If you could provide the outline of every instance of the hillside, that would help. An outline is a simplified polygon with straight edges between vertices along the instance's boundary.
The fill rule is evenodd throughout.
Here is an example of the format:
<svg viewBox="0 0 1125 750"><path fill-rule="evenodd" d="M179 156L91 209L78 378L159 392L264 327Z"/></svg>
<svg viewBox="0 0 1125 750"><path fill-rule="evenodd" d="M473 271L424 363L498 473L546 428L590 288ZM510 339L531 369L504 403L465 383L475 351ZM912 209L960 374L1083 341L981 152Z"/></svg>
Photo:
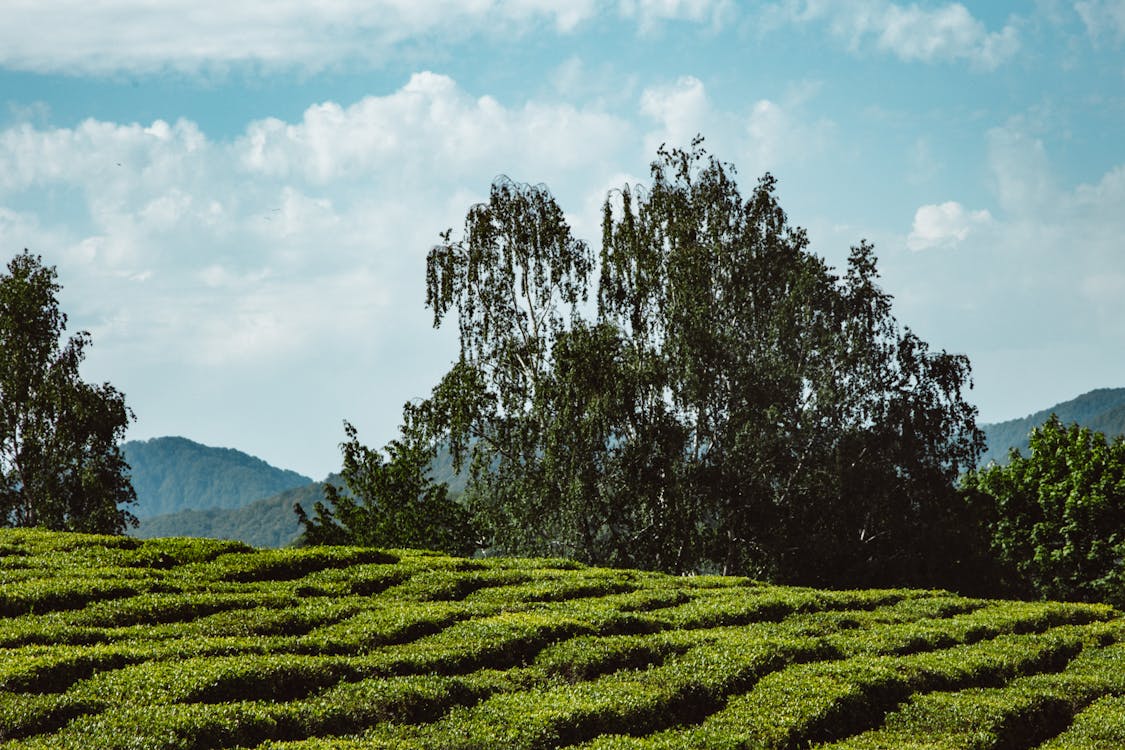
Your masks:
<svg viewBox="0 0 1125 750"><path fill-rule="evenodd" d="M167 437L148 441L126 443L123 447L133 468L134 486L138 493L140 525L128 533L141 538L176 536L237 540L258 547L283 547L293 542L301 532L292 508L295 501L311 512L312 504L323 499L324 482L315 482L294 472L277 469L256 458L235 450L206 447L183 438ZM446 482L454 496L463 491L467 479L466 472L454 473L450 453L442 448L432 463L430 473L438 482ZM339 482L339 475L333 474L325 480ZM176 510L152 510L169 506Z"/></svg>
<svg viewBox="0 0 1125 750"><path fill-rule="evenodd" d="M1113 436L1125 434L1125 388L1095 390L1023 418L997 423L979 425L986 435L988 447L981 460L982 465L994 460L999 463L1006 463L1010 447L1018 448L1026 457L1028 449L1028 436L1032 429L1043 424L1052 413L1056 413L1064 424L1076 423L1089 428Z"/></svg>
<svg viewBox="0 0 1125 750"><path fill-rule="evenodd" d="M122 446L125 457L131 468L132 481L139 501L133 512L141 518L191 509L236 508L283 491L312 483L311 479L295 472L274 467L260 459L234 449L209 447L181 437L163 437L142 441L129 441Z"/></svg>
<svg viewBox="0 0 1125 750"><path fill-rule="evenodd" d="M833 591L763 585L742 578L678 577L636 571L600 569L552 559L457 559L418 551L345 548L257 551L234 542L90 536L0 529L0 737L6 748L267 748L291 750L362 748L446 750L580 748L586 750L780 748L1034 748L1058 750L1125 747L1125 617L1105 605L967 599L936 591L897 590Z"/></svg>
<svg viewBox="0 0 1125 750"><path fill-rule="evenodd" d="M302 531L292 507L299 502L310 514L315 503L324 499L324 482L312 482L250 503L239 508L199 510L188 510L141 519L140 526L129 533L140 538L152 538L174 536L221 539L240 541L256 547L284 547L293 543ZM332 475L326 481L340 482L338 475Z"/></svg>

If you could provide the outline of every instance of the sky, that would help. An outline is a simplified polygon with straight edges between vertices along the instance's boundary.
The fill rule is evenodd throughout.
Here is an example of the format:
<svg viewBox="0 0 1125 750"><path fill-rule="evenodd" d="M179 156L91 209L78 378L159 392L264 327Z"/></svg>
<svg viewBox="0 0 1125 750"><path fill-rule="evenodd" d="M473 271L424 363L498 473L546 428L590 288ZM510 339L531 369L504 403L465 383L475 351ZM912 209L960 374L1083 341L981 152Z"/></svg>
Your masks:
<svg viewBox="0 0 1125 750"><path fill-rule="evenodd" d="M339 468L344 419L356 424L361 441L377 447L396 435L404 402L425 397L456 356L456 331L434 328L424 301L424 258L445 228L460 232L467 211L499 176L550 187L578 235L598 248L600 206L610 188L644 183L659 145L686 146L698 132L712 154L735 165L745 191L769 170L791 223L808 229L812 250L840 269L852 244L872 240L896 318L936 348L969 355L975 387L969 395L984 423L1022 417L1097 387L1125 387L1125 0L974 2L863 0L510 0L161 0L5 0L0 36L0 262L27 248L57 269L70 330L93 334L82 376L119 387L136 416L127 439L181 435L212 446L234 447L317 479Z"/></svg>

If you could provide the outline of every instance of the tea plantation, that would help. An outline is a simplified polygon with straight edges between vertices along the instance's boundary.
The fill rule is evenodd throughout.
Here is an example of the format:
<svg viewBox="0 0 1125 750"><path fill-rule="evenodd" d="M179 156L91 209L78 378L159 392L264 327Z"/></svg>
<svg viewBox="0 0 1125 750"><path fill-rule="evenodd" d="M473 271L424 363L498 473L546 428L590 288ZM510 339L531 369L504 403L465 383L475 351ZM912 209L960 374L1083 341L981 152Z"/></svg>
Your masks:
<svg viewBox="0 0 1125 750"><path fill-rule="evenodd" d="M117 538L6 529L0 532L0 746L11 748L430 748L434 750L575 747L589 750L679 748L988 748L1053 750L1125 747L1125 618L1107 606L974 600L934 590L829 591L762 585L742 578L690 577L594 568L552 559L459 559L417 551L335 548L259 551L230 541Z"/></svg>

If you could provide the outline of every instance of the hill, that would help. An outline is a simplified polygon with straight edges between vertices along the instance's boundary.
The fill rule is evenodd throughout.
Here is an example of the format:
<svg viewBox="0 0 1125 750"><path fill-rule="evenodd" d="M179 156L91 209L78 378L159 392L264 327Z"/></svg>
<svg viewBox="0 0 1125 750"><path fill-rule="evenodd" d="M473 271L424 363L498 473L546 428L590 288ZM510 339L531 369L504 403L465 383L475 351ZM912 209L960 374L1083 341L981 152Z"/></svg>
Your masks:
<svg viewBox="0 0 1125 750"><path fill-rule="evenodd" d="M238 508L214 508L206 510L187 510L141 519L139 527L129 533L140 538L152 538L173 536L235 540L257 547L284 547L293 543L302 531L293 509L294 503L300 503L310 514L315 503L324 499L324 482L312 482L250 503ZM332 475L325 481L339 483L339 475Z"/></svg>
<svg viewBox="0 0 1125 750"><path fill-rule="evenodd" d="M988 447L981 460L982 465L994 460L998 463L1006 463L1009 449L1015 447L1027 456L1029 434L1032 429L1043 424L1052 413L1056 413L1064 424L1077 423L1085 427L1113 436L1125 434L1125 388L1095 390L1026 417L997 423L979 425L986 435Z"/></svg>
<svg viewBox="0 0 1125 750"><path fill-rule="evenodd" d="M238 540L257 547L284 547L294 542L301 530L292 508L297 501L310 513L314 503L324 499L324 482L315 482L294 472L277 469L256 458L232 449L210 448L180 437L166 437L143 442L127 442L123 447L133 468L134 486L138 493L140 525L128 533L140 538L175 536ZM463 492L468 473L454 471L448 450L441 448L433 462L429 473L438 481L447 483L453 495ZM325 481L340 483L339 474L332 474ZM168 507L174 510L153 510Z"/></svg>
<svg viewBox="0 0 1125 750"><path fill-rule="evenodd" d="M351 748L540 750L566 746L592 750L712 748L1038 748L1045 750L1122 747L1125 740L1125 617L1104 605L969 599L934 590L833 591L765 585L741 578L689 577L595 568L553 559L458 559L419 551L345 548L257 551L235 542L90 536L0 529L0 738L8 748L213 748L237 746L295 750Z"/></svg>
<svg viewBox="0 0 1125 750"><path fill-rule="evenodd" d="M126 460L130 464L133 484L139 500L133 513L142 518L191 509L236 508L283 491L312 483L312 479L292 471L276 468L260 459L234 449L209 447L181 437L162 437L143 441L127 441L122 447Z"/></svg>

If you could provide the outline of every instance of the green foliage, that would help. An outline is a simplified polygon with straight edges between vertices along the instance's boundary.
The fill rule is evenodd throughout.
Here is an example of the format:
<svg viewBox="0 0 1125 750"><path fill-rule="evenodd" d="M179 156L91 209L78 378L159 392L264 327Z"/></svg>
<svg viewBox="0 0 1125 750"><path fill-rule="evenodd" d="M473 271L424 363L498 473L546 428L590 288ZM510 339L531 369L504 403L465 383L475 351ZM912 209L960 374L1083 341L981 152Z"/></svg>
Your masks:
<svg viewBox="0 0 1125 750"><path fill-rule="evenodd" d="M92 339L84 330L62 342L68 317L58 309L56 272L26 250L8 263L6 273L0 275L0 525L118 534L137 521L127 508L137 499L128 475L128 466L118 445L133 414L125 404L124 395L108 383L93 386L80 379L79 366Z"/></svg>
<svg viewBox="0 0 1125 750"><path fill-rule="evenodd" d="M993 465L965 477L964 486L969 500L987 521L994 555L1014 573L1017 588L1047 598L1105 601L1125 607L1125 436L1109 442L1105 435L1074 424L1067 428L1054 416L1031 433L1028 458L1014 450L1006 467Z"/></svg>
<svg viewBox="0 0 1125 750"><path fill-rule="evenodd" d="M544 187L498 180L487 202L470 208L461 240L446 232L427 258L427 301L437 325L454 316L460 333L460 357L424 403L406 405L407 434L449 447L456 467L469 463L468 502L497 551L537 554L558 551L585 561L675 571L721 570L816 584L939 582L967 585L978 571L973 537L955 499L954 480L975 463L982 439L963 393L970 378L967 358L934 351L894 320L889 296L879 289L874 252L865 242L853 250L841 277L809 250L805 232L788 224L769 174L744 198L731 167L708 156L696 140L689 151L660 149L648 190L618 190L605 201L599 279L590 247L572 237L562 211Z"/></svg>
<svg viewBox="0 0 1125 750"><path fill-rule="evenodd" d="M691 577L590 567L555 559L460 559L430 552L325 547L266 552L207 540L155 540L0 529L0 576L18 575L17 585L49 591L70 582L99 584L92 598L30 612L22 604L0 617L0 742L7 748L273 748L277 750L384 748L402 750L597 748L801 748L805 747L898 748L1034 747L1047 738L1051 749L1119 747L1125 691L1125 618L1107 605L965 599L946 592L898 589L832 591L758 584L741 578Z"/></svg>
<svg viewBox="0 0 1125 750"><path fill-rule="evenodd" d="M300 503L293 507L304 530L301 541L306 544L353 544L389 547L414 547L466 554L475 548L473 530L468 515L459 503L449 498L446 485L436 483L427 472L435 450L422 448L419 442L393 440L386 446L387 458L359 443L355 427L345 422L347 441L342 444L343 464L341 475L347 491L342 491L330 482L324 485L326 503L315 503L315 517L310 518Z"/></svg>
<svg viewBox="0 0 1125 750"><path fill-rule="evenodd" d="M250 553L242 552L221 555L209 562L193 568L192 573L206 578L236 582L293 580L325 569L338 569L361 564L396 562L397 556L376 549L353 547L335 547L331 548L310 548L295 550L261 550Z"/></svg>
<svg viewBox="0 0 1125 750"><path fill-rule="evenodd" d="M1062 733L1040 746L1042 750L1115 750L1125 746L1125 695L1102 697L1076 715L1073 724Z"/></svg>
<svg viewBox="0 0 1125 750"><path fill-rule="evenodd" d="M101 700L89 700L67 694L35 694L0 692L0 741L13 739L42 733L46 734L64 726L78 716L100 712L107 707Z"/></svg>

